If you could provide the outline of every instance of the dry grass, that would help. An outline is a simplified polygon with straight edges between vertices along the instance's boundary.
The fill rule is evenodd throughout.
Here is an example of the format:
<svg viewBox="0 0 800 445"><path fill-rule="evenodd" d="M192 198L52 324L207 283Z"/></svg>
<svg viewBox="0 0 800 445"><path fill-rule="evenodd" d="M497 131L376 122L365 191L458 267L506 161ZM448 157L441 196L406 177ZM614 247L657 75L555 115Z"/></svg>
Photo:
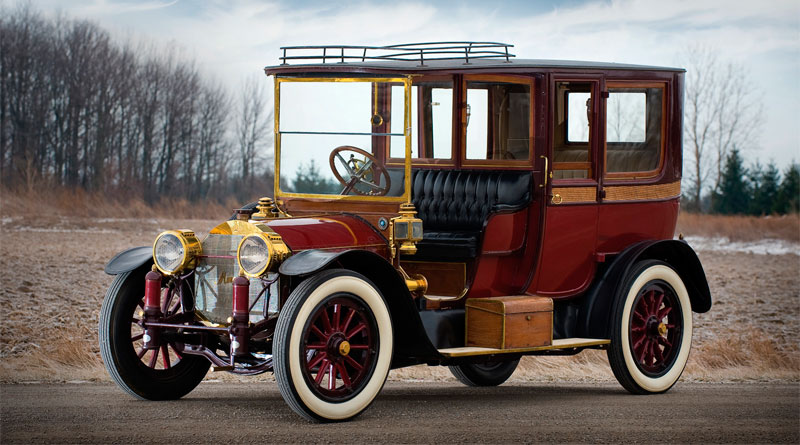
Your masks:
<svg viewBox="0 0 800 445"><path fill-rule="evenodd" d="M224 206L161 208L150 209L140 202L105 204L98 196L63 192L47 196L17 196L3 190L0 233L0 321L0 382L40 381L109 380L98 355L97 324L102 297L112 278L102 273L103 263L117 252L131 246L148 245L161 229L180 226L194 229L199 233L209 229L219 220L177 220L158 216L181 213L206 217L215 211L227 218L230 210ZM714 297L714 307L707 314L695 314L693 350L683 379L709 381L781 379L800 381L800 323L800 258L796 255L757 255L741 253L699 252ZM573 357L524 357L513 381L614 381L604 351L586 351ZM797 215L783 218L742 218L682 214L678 225L686 234L738 238L771 236L797 241L794 231L799 222ZM446 368L418 366L392 371L390 378L396 380L454 380ZM210 373L208 379L237 381L242 379L225 373ZM270 381L270 374L258 378Z"/></svg>
<svg viewBox="0 0 800 445"><path fill-rule="evenodd" d="M164 217L193 219L197 218L223 220L231 216L232 210L244 204L230 197L223 205L215 201L199 202L190 202L184 199L170 198L162 198L157 204L149 205L139 197L121 198L111 198L101 193L92 193L79 189L58 188L52 190L28 192L11 190L7 188L0 188L0 213L5 216L35 216L43 213L67 217L109 218L122 215L126 218L147 218Z"/></svg>
<svg viewBox="0 0 800 445"><path fill-rule="evenodd" d="M712 215L684 212L680 212L675 233L682 233L687 236L724 237L732 241L754 241L764 239L779 239L794 242L800 242L800 214L794 214L762 217L734 215Z"/></svg>

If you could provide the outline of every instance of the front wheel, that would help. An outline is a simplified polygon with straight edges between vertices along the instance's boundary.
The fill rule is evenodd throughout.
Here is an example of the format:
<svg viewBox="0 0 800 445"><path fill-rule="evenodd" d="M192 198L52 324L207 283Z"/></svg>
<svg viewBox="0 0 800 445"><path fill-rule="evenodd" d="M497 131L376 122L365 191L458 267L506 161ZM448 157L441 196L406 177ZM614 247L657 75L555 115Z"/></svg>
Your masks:
<svg viewBox="0 0 800 445"><path fill-rule="evenodd" d="M685 285L674 269L664 262L653 260L645 260L635 264L615 305L608 358L614 375L623 387L633 394L646 394L667 392L677 381L685 368L690 351L692 332L692 318L691 305Z"/></svg>
<svg viewBox="0 0 800 445"><path fill-rule="evenodd" d="M514 372L520 360L516 360L475 364L467 364L452 366L448 367L450 371L460 382L468 386L497 386L505 382Z"/></svg>
<svg viewBox="0 0 800 445"><path fill-rule="evenodd" d="M166 341L156 349L144 349L143 342L144 330L141 325L141 312L144 308L144 294L146 266L135 270L117 275L107 293L102 306L99 325L99 343L101 355L106 368L114 382L131 395L141 399L158 400L178 399L191 391L202 381L210 366L210 362L203 357L182 354L183 344ZM168 315L173 315L181 308L176 294L166 288L162 288L162 312Z"/></svg>
<svg viewBox="0 0 800 445"><path fill-rule="evenodd" d="M340 421L355 417L368 407L382 388L388 375L392 357L393 335L390 315L383 297L373 284L360 274L340 269L323 271L301 283L290 295L278 318L273 345L275 377L283 398L296 413L310 420L323 421Z"/></svg>

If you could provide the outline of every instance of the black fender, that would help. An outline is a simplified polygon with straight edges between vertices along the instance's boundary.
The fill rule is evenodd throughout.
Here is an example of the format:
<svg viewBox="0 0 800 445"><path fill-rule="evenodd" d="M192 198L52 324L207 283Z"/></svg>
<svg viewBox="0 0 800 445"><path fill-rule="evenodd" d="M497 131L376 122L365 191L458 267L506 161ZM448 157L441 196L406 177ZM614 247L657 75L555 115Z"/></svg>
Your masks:
<svg viewBox="0 0 800 445"><path fill-rule="evenodd" d="M381 292L385 298L391 315L394 332L394 354L391 367L397 368L416 364L442 360L441 356L431 342L427 335L416 306L403 278L393 266L381 256L372 252L363 250L352 250L333 252L313 249L300 252L290 257L280 265L279 271L280 275L295 276L306 276L331 267L338 267L358 272L370 280Z"/></svg>
<svg viewBox="0 0 800 445"><path fill-rule="evenodd" d="M693 312L704 313L711 309L712 301L709 286L701 263L695 252L684 240L657 240L640 242L631 246L616 256L600 278L594 284L582 302L577 326L578 336L590 338L609 338L608 326L611 319L615 299L619 298L631 269L636 262L647 259L655 259L663 261L673 267L686 285Z"/></svg>
<svg viewBox="0 0 800 445"><path fill-rule="evenodd" d="M153 251L151 246L142 246L128 249L115 255L105 266L104 270L106 274L112 275L116 275L133 270L147 263L153 261Z"/></svg>

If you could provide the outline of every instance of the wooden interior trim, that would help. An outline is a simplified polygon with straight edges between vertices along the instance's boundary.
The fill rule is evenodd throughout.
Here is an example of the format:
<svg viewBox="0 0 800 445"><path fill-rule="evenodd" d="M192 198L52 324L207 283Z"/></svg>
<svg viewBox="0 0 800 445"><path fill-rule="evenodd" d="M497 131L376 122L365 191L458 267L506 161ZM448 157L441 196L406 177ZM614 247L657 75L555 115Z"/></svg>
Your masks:
<svg viewBox="0 0 800 445"><path fill-rule="evenodd" d="M591 166L591 162L554 162L553 165L553 170L590 170Z"/></svg>

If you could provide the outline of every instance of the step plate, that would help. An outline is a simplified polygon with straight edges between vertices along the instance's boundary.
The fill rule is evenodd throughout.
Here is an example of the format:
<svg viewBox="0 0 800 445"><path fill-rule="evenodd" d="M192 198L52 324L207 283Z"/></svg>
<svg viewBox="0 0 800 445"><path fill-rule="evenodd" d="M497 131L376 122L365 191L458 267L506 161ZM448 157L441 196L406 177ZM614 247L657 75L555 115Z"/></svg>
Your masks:
<svg viewBox="0 0 800 445"><path fill-rule="evenodd" d="M457 357L487 355L504 354L523 353L539 351L581 348L609 344L611 340L603 339L575 338L560 339L553 340L552 345L528 348L512 349L500 349L476 347L465 347L441 349L437 352L447 357Z"/></svg>

